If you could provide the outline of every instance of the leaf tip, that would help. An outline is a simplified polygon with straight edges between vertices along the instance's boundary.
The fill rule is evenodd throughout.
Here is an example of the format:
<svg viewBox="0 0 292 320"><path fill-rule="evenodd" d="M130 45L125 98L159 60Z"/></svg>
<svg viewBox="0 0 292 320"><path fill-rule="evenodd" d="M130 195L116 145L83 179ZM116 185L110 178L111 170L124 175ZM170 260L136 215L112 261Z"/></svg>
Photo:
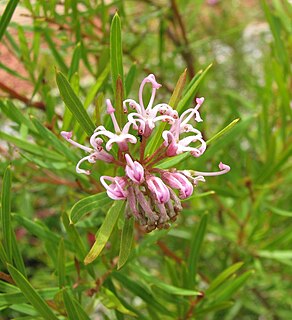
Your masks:
<svg viewBox="0 0 292 320"><path fill-rule="evenodd" d="M88 258L88 255L84 260L84 265L87 265L91 263L92 262L90 258Z"/></svg>

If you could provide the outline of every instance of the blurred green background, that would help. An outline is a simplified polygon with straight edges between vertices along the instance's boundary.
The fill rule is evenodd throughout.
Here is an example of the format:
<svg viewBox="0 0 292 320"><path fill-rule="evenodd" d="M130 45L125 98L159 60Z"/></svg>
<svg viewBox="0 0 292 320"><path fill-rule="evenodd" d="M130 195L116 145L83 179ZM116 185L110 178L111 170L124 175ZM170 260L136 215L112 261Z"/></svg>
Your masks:
<svg viewBox="0 0 292 320"><path fill-rule="evenodd" d="M0 274L0 319L53 319L52 315L60 319L135 319L166 319L292 319L292 231L291 182L292 178L291 97L292 8L291 1L222 0L100 1L0 1L1 22L0 27L0 93L1 97L0 142L1 176L10 163L12 176L11 197L11 215L9 208L9 173L4 179L2 195ZM121 22L124 80L124 98L136 99L140 81L151 72L163 86L157 93L156 102L168 102L181 73L187 68L188 82L197 74L199 85L195 94L206 98L200 114L205 121L198 126L207 141L236 118L241 120L210 145L204 155L197 159L191 158L178 164L179 169L214 170L220 161L231 166L231 171L224 176L210 178L195 190L195 196L184 202L184 210L171 229L144 234L136 228L132 253L128 262L119 272L115 260L119 252L121 228L124 222L122 216L102 255L91 265L85 267L82 262L106 213L108 206L95 208L76 225L70 225L67 214L77 201L103 190L98 182L101 174L112 174L112 168L102 163L96 163L92 177L75 174L75 161L83 153L64 145L59 131L73 129L79 142L86 141L86 136L62 100L55 79L55 68L65 75L95 124L104 123L105 98L114 99L110 67L110 25L116 10ZM188 296L174 291L173 287L199 291L205 296ZM26 276L40 298L28 298L31 292L27 283L19 274ZM7 237L11 237L13 257L7 257ZM7 261L15 266L18 271L7 269ZM212 63L207 73L200 74Z"/></svg>

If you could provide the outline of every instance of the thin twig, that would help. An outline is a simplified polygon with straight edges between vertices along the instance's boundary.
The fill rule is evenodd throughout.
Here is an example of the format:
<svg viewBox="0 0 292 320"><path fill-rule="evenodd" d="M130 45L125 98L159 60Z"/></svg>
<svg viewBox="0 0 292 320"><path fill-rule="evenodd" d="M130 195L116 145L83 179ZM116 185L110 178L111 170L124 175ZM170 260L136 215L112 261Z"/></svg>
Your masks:
<svg viewBox="0 0 292 320"><path fill-rule="evenodd" d="M9 94L10 98L19 100L26 104L27 106L31 106L36 108L38 109L45 110L45 105L44 103L40 101L36 102L33 102L28 98L20 94L13 89L5 85L4 83L0 82L0 89Z"/></svg>

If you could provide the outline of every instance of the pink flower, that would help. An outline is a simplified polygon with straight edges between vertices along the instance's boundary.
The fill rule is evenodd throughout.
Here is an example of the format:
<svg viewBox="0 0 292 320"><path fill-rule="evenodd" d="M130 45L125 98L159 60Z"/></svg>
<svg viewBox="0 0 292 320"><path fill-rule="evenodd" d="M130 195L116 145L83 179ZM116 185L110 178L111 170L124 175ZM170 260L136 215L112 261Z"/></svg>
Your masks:
<svg viewBox="0 0 292 320"><path fill-rule="evenodd" d="M149 189L153 194L159 203L166 203L170 198L170 194L168 189L161 179L155 176L150 175L146 177L146 182Z"/></svg>
<svg viewBox="0 0 292 320"><path fill-rule="evenodd" d="M124 111L127 112L127 103L131 107L136 110L136 112L129 114L128 117L129 122L133 124L134 129L138 129L140 135L144 135L146 137L150 136L151 133L155 126L156 122L161 121L165 121L172 124L177 116L177 112L172 109L169 105L164 103L153 106L154 101L157 89L161 87L157 82L154 75L150 74L143 80L140 86L139 93L139 105L134 99L128 99L123 102ZM146 108L144 105L143 98L143 93L144 87L146 83L151 83L152 87L152 92L151 97ZM157 115L158 112L161 115Z"/></svg>
<svg viewBox="0 0 292 320"><path fill-rule="evenodd" d="M206 149L206 144L202 137L201 133L191 125L187 123L195 116L195 121L200 122L202 121L198 110L204 101L204 97L196 99L197 104L195 108L191 108L182 113L179 119L175 120L170 130L163 132L162 136L164 140L164 145L168 147L166 152L167 156L174 156L180 154L184 152L190 152L194 157L198 157L203 154ZM180 134L188 132L195 133L180 140ZM193 147L189 145L194 142L198 142L202 144L198 147Z"/></svg>
<svg viewBox="0 0 292 320"><path fill-rule="evenodd" d="M111 150L113 143L117 143L121 151L125 151L128 150L128 142L135 144L137 142L137 138L129 133L129 131L131 124L130 122L126 123L122 130L120 128L118 124L114 113L115 111L109 99L106 100L107 108L107 113L111 116L115 131L115 134L110 131L105 129L103 126L99 126L95 131L95 133L91 136L90 141L92 145L94 144L98 136L103 135L109 138L108 142L106 144L106 150L109 151Z"/></svg>
<svg viewBox="0 0 292 320"><path fill-rule="evenodd" d="M182 200L191 196L193 192L193 186L191 182L186 178L186 176L181 173L164 171L161 176L162 176L163 181L172 188L179 189L179 195Z"/></svg>
<svg viewBox="0 0 292 320"><path fill-rule="evenodd" d="M76 168L76 172L78 173L82 173L88 175L90 174L90 171L88 170L81 169L80 166L83 162L87 161L92 164L99 160L110 163L114 161L114 157L102 149L101 144L102 140L100 139L94 144L92 148L87 147L80 144L71 139L72 137L72 132L68 132L62 131L61 133L62 137L66 139L68 142L77 147L89 153L90 153L90 155L83 158L77 163Z"/></svg>
<svg viewBox="0 0 292 320"><path fill-rule="evenodd" d="M138 162L137 161L133 161L129 155L127 154L126 153L125 157L127 164L125 168L126 173L129 178L134 182L138 184L141 184L144 180L144 169L142 165Z"/></svg>
<svg viewBox="0 0 292 320"><path fill-rule="evenodd" d="M102 176L101 175L100 180L102 184L105 188L109 197L114 200L123 200L127 198L128 193L126 189L127 183L126 179L123 177L113 177L115 178L108 176ZM106 182L105 182L106 180L112 182L109 186Z"/></svg>

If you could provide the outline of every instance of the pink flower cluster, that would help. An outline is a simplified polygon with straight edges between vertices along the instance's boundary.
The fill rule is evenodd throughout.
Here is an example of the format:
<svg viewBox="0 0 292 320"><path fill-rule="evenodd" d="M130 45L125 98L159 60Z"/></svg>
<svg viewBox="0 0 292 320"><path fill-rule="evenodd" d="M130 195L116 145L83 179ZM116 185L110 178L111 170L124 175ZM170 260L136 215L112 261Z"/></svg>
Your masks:
<svg viewBox="0 0 292 320"><path fill-rule="evenodd" d="M103 126L97 127L90 139L90 147L83 146L72 140L72 132L61 132L62 136L73 145L80 148L90 154L80 160L75 168L78 173L90 174L90 171L81 168L81 164L86 161L90 163L94 163L99 160L124 168L125 176L101 176L100 181L106 190L109 197L115 200L126 200L126 217L134 216L137 221L149 231L158 228L169 228L169 222L175 220L178 213L182 210L181 199L185 199L191 196L199 181L205 182L204 177L224 174L230 170L229 166L219 163L219 172L202 172L185 170L181 171L174 168L166 171L155 167L157 163L166 158L188 152L195 157L201 156L206 149L206 144L200 132L189 121L202 122L199 110L205 98L197 98L195 107L185 111L180 115L169 105L165 103L154 105L156 92L161 86L156 80L154 75L150 74L142 81L139 91L139 103L132 99L126 99L123 103L123 109L127 116L128 122L121 128L115 116L115 110L110 100L106 99L107 112L110 116L114 127L114 132L108 130ZM162 133L163 142L152 155L145 154L146 147L156 126L161 121L168 123L170 128ZM146 105L143 95L144 87L148 82L152 88L150 100ZM130 145L136 145L139 144L139 158L130 152ZM112 151L112 147L116 143L118 147L117 155ZM133 134L137 131L140 140ZM174 189L178 190L177 194Z"/></svg>

